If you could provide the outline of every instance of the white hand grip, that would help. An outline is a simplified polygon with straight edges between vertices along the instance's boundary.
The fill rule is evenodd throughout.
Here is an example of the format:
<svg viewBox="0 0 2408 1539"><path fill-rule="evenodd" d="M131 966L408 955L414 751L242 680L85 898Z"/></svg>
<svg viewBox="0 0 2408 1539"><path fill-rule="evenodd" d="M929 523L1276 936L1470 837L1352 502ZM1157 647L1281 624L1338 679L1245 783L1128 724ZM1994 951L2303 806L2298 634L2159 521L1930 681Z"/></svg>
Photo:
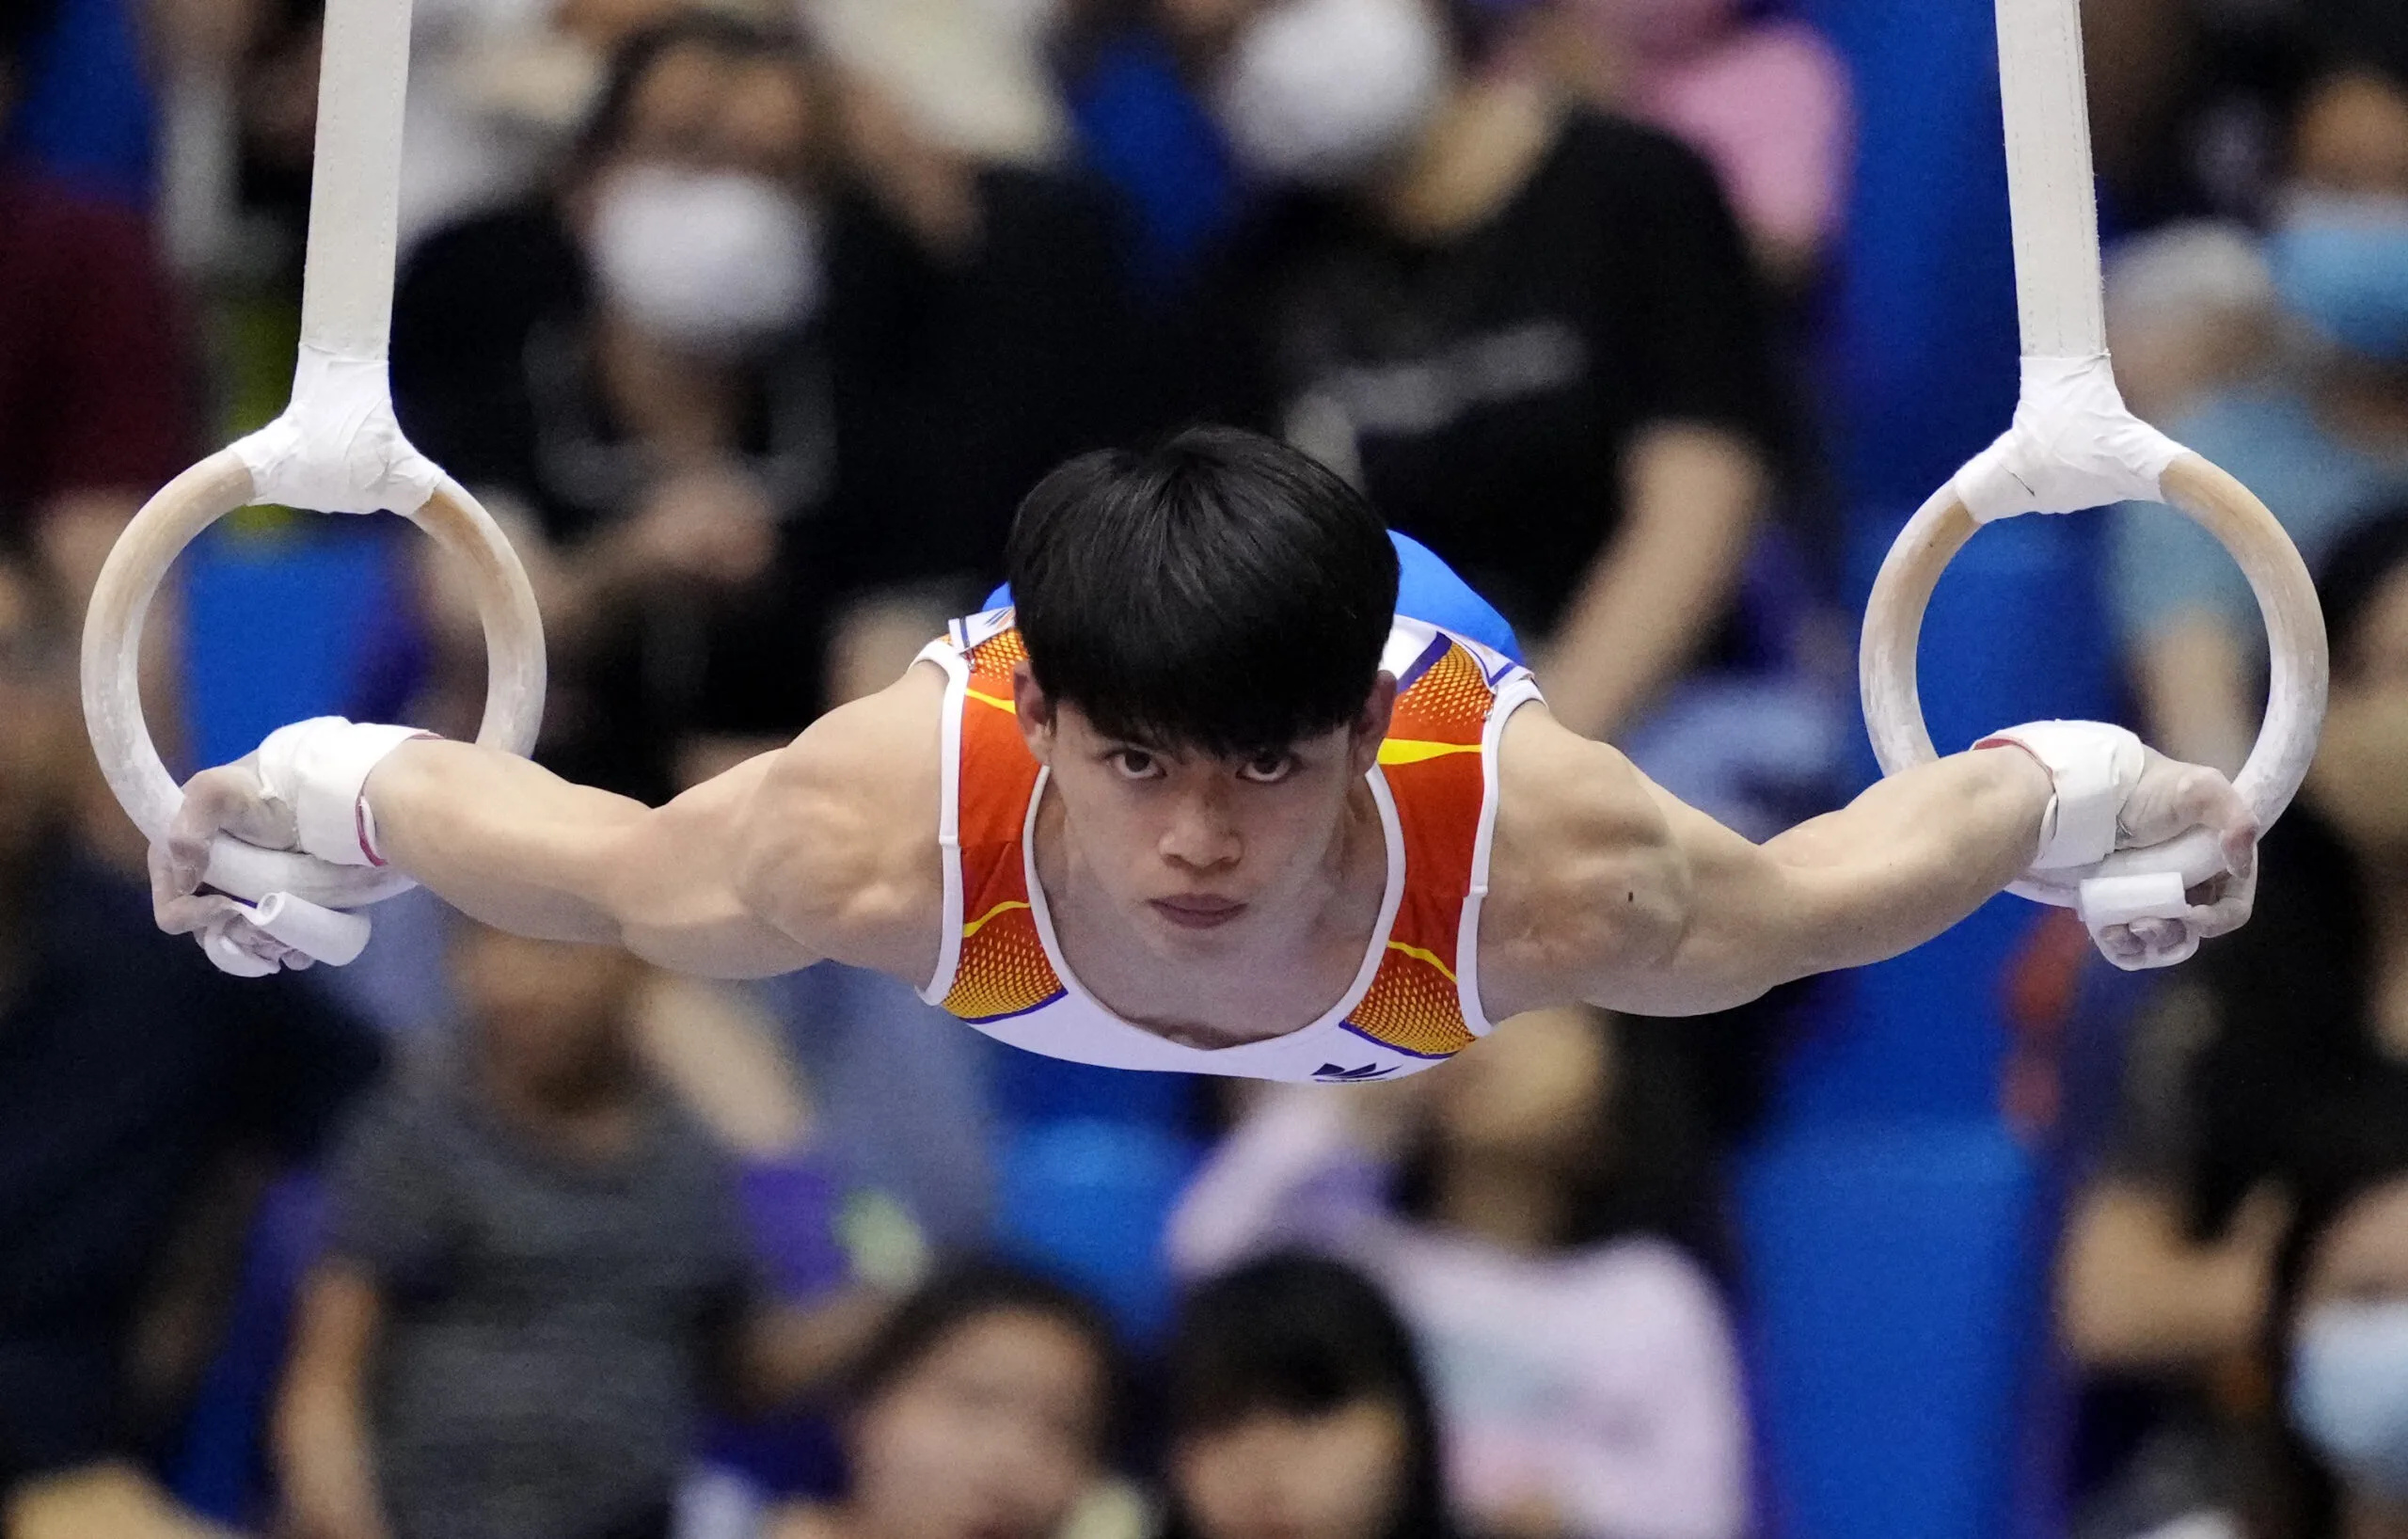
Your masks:
<svg viewBox="0 0 2408 1539"><path fill-rule="evenodd" d="M328 909L284 892L267 894L249 912L252 924L274 939L327 965L343 966L356 960L365 948L372 930L370 920L361 915Z"/></svg>

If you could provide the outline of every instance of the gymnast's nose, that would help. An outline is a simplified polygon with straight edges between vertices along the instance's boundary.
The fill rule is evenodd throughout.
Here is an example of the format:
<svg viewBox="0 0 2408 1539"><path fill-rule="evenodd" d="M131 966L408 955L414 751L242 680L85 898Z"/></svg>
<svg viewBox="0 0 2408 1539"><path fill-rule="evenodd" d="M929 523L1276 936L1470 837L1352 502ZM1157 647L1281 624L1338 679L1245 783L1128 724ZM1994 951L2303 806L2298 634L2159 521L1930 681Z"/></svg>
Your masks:
<svg viewBox="0 0 2408 1539"><path fill-rule="evenodd" d="M1205 871L1223 869L1235 865L1243 854L1243 838L1225 797L1212 788L1198 788L1176 798L1157 848L1167 863L1193 870Z"/></svg>

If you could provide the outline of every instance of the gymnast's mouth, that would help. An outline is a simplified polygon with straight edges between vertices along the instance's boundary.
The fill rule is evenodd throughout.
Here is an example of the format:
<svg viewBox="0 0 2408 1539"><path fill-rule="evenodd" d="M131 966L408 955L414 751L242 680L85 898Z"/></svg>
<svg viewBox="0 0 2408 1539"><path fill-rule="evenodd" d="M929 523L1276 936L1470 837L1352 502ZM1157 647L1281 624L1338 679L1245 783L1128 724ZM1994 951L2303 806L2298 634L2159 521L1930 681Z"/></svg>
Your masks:
<svg viewBox="0 0 2408 1539"><path fill-rule="evenodd" d="M1149 906L1169 923L1185 928L1207 929L1227 924L1243 912L1247 905L1237 900L1208 894L1191 894L1151 901Z"/></svg>

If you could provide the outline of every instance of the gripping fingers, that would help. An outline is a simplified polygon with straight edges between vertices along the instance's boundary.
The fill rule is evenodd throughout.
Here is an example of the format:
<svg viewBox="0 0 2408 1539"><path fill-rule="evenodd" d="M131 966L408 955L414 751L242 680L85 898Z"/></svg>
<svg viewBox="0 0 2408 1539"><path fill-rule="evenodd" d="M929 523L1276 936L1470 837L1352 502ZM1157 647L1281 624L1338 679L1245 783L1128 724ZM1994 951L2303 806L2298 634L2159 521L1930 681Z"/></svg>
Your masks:
<svg viewBox="0 0 2408 1539"><path fill-rule="evenodd" d="M264 849L293 849L298 838L292 808L266 796L255 769L248 759L198 773L185 785L183 799L168 828L165 841L168 880L178 893L193 893L200 886L208 867L211 841L221 832Z"/></svg>
<svg viewBox="0 0 2408 1539"><path fill-rule="evenodd" d="M2139 919L2128 925L2111 926L2098 932L2097 941L2101 953L2115 966L2126 971L2140 971L2174 965L2189 959L2196 951L2200 935L2186 919Z"/></svg>
<svg viewBox="0 0 2408 1539"><path fill-rule="evenodd" d="M177 891L171 857L164 847L154 847L150 855L154 921L167 934L193 934L219 970L240 976L262 976L288 965L296 969L308 966L311 960L259 929L236 900L214 893L192 894Z"/></svg>

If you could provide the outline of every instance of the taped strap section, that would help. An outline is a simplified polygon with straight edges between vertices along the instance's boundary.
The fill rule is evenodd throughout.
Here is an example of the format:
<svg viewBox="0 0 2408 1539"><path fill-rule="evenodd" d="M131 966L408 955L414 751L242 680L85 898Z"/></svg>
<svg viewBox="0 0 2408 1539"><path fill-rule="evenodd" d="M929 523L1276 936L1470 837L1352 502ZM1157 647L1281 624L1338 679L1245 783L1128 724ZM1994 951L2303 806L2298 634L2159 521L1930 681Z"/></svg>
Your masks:
<svg viewBox="0 0 2408 1539"><path fill-rule="evenodd" d="M252 473L258 500L335 513L414 512L428 501L442 476L439 468L407 441L391 409L386 358L340 356L305 342L299 352L292 401L278 419L231 446Z"/></svg>
<svg viewBox="0 0 2408 1539"><path fill-rule="evenodd" d="M2129 500L2162 500L2161 481L2165 468L2186 450L2131 414L2121 400L2106 353L2078 357L2025 357L2021 364L2021 393L2011 428L1957 471L1952 487L1975 521L1985 523L2026 513L2065 514Z"/></svg>

